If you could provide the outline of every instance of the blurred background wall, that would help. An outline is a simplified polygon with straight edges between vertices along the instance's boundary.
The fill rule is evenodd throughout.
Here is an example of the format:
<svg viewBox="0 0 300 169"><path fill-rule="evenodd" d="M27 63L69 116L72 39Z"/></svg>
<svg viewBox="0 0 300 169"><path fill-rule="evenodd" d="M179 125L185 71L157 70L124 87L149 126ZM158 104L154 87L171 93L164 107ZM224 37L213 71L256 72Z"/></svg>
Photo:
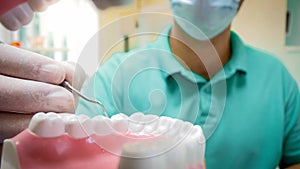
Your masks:
<svg viewBox="0 0 300 169"><path fill-rule="evenodd" d="M119 51L125 51L145 44L150 41L155 39L156 35L167 25L173 21L169 7L169 0L134 0L134 3L126 6L113 8L103 11L97 10L90 1L84 0L60 0L58 3L52 6L45 12L37 14L31 24L19 31L15 32L11 32L6 30L0 26L0 39L8 43L17 40L22 41L23 45L22 47L48 56L58 60L63 60L78 61L81 56L83 60L89 60L88 57L93 57L92 61L86 64L95 64L92 71L95 71L99 61L104 60L113 53ZM232 29L238 33L246 43L265 50L273 54L277 57L285 64L300 86L300 0L244 0L244 3L232 25ZM287 20L287 11L290 11L289 16ZM285 26L288 20L289 26Z"/></svg>
<svg viewBox="0 0 300 169"><path fill-rule="evenodd" d="M300 46L286 46L286 14L288 5L288 1L298 12L298 16L294 15L292 22L297 22L299 24L300 18L299 11L300 13L300 1L298 0L245 0L243 5L233 23L232 28L235 31L239 33L239 34L245 41L253 46L267 50L269 52L274 54L285 64L300 86ZM293 31L298 31L298 34L300 34L300 29L293 28ZM299 5L294 4L296 1ZM295 25L293 25L296 27L300 25Z"/></svg>

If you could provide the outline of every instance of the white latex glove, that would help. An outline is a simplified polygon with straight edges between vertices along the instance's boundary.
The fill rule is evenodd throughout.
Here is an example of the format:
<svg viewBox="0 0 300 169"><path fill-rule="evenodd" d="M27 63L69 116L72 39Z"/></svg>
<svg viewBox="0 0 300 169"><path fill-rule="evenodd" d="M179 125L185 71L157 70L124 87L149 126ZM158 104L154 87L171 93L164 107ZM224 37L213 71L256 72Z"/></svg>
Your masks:
<svg viewBox="0 0 300 169"><path fill-rule="evenodd" d="M0 21L7 29L11 30L15 30L19 29L22 26L27 24L32 20L34 11L35 12L40 12L46 10L48 6L58 1L59 0L28 0L28 1L17 6L16 6L0 16Z"/></svg>
<svg viewBox="0 0 300 169"><path fill-rule="evenodd" d="M97 8L102 9L100 10L105 10L107 8L114 6L120 6L128 4L132 2L132 0L93 0L93 1Z"/></svg>
<svg viewBox="0 0 300 169"><path fill-rule="evenodd" d="M57 62L47 57L8 45L0 43L0 111L30 113L41 112L74 112L75 106L74 97L71 92L58 85L66 80L72 83L75 87L80 88L83 82L85 75L81 69L77 69L75 74L75 64L61 63ZM76 79L74 76L76 73Z"/></svg>

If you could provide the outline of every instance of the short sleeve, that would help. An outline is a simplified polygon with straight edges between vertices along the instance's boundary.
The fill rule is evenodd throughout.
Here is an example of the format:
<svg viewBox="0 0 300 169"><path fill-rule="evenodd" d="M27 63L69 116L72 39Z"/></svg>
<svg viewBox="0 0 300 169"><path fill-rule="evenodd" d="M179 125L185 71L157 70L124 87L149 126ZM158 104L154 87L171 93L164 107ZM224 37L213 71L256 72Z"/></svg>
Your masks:
<svg viewBox="0 0 300 169"><path fill-rule="evenodd" d="M287 77L290 77L289 80L286 79L287 82L285 86L286 95L285 93L286 98L285 105L285 127L284 131L283 152L282 157L280 165L281 168L285 168L296 164L300 164L300 96L298 86L296 82L288 74Z"/></svg>

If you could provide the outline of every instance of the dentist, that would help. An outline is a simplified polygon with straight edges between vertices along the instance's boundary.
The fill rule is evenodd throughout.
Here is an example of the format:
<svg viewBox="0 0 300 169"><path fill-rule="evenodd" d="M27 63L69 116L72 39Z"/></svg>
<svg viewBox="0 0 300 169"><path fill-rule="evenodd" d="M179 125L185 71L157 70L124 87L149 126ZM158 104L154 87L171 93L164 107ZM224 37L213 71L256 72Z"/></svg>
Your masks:
<svg viewBox="0 0 300 169"><path fill-rule="evenodd" d="M135 112L143 112L147 114L153 114L178 118L189 121L201 126L206 139L206 169L271 169L276 167L294 169L300 169L300 99L298 85L282 63L270 54L245 44L237 34L230 30L231 23L241 6L244 0L170 0L171 7L174 15L174 24L162 32L158 38L144 47L133 49L128 52L114 54L101 66L90 82L83 88L86 94L102 102L110 115L121 113L129 115ZM100 109L81 100L75 113L96 116Z"/></svg>

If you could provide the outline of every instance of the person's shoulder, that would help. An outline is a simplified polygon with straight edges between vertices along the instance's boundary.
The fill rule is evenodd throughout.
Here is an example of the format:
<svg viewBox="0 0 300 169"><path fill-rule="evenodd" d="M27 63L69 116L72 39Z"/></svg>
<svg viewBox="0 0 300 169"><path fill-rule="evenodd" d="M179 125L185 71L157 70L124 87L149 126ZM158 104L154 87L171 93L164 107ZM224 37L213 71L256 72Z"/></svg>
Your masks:
<svg viewBox="0 0 300 169"><path fill-rule="evenodd" d="M285 69L285 65L283 63L279 58L279 57L272 53L263 49L255 47L248 45L246 45L247 59L249 63L255 64L256 67L261 66L268 68L269 67L284 69Z"/></svg>
<svg viewBox="0 0 300 169"><path fill-rule="evenodd" d="M276 81L280 82L280 81L285 83L296 87L297 85L295 80L284 63L281 61L279 57L265 50L261 49L251 46L246 46L247 56L248 63L255 69L259 70L261 74L265 74L270 79L274 78Z"/></svg>

